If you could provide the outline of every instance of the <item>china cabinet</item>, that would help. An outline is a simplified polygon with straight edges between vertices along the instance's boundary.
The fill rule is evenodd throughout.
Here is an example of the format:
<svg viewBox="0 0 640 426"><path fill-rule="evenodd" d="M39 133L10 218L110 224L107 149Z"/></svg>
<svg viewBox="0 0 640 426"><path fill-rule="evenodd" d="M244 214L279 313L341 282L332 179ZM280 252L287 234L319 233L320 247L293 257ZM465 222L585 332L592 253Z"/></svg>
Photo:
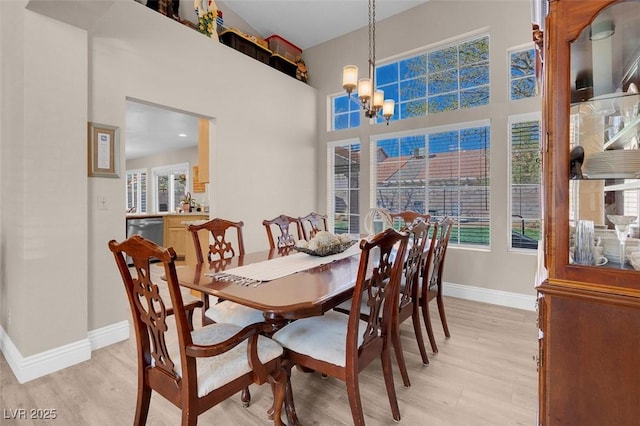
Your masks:
<svg viewBox="0 0 640 426"><path fill-rule="evenodd" d="M534 39L539 40L541 31L544 39L540 50L543 75L543 152L545 223L544 252L548 278L538 286L539 333L539 425L639 425L640 413L640 250L638 230L640 203L640 116L638 112L640 105L640 1L585 0L550 0L544 24L534 30Z"/></svg>

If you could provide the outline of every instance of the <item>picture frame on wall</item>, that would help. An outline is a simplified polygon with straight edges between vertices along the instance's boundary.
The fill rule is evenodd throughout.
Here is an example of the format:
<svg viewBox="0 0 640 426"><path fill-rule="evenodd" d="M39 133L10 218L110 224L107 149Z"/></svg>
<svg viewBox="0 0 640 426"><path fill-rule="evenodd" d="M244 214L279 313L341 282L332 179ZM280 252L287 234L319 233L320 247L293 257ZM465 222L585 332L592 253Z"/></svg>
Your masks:
<svg viewBox="0 0 640 426"><path fill-rule="evenodd" d="M119 168L119 127L89 122L88 125L88 177L95 177L118 178L120 173Z"/></svg>

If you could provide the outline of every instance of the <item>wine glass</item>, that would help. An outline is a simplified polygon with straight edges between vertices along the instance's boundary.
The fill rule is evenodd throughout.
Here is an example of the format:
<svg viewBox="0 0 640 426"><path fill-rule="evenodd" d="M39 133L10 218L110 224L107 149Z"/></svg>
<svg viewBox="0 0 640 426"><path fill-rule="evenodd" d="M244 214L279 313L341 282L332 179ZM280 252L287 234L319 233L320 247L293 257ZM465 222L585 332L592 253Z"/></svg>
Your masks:
<svg viewBox="0 0 640 426"><path fill-rule="evenodd" d="M613 215L607 215L607 218L614 224L615 228L616 235L620 244L620 267L623 268L625 261L625 249L626 241L629 231L629 225L635 221L637 217L635 216Z"/></svg>

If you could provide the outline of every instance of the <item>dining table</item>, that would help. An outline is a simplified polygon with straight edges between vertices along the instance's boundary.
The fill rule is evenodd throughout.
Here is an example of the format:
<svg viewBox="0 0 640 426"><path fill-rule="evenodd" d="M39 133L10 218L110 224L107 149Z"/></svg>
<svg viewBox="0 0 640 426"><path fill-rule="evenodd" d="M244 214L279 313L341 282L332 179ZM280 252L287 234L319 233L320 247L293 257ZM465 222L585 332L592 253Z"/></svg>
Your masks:
<svg viewBox="0 0 640 426"><path fill-rule="evenodd" d="M266 322L273 324L275 331L292 320L313 316L320 315L351 298L358 270L361 250L357 241L344 252L324 257L318 257L299 252L292 248L271 249L194 265L182 266L176 269L179 285L205 294L244 305L262 311ZM248 276L241 275L247 270Z"/></svg>

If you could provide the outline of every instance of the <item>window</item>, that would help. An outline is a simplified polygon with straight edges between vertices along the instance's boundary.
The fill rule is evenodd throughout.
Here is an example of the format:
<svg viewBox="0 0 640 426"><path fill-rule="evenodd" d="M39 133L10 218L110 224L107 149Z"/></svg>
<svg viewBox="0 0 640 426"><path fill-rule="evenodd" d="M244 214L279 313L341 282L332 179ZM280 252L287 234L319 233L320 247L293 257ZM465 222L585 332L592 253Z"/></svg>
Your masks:
<svg viewBox="0 0 640 426"><path fill-rule="evenodd" d="M474 127L462 127L450 130L436 132L429 135L428 186L429 213L437 218L449 216L455 220L456 224L451 234L450 242L466 245L490 245L490 127L486 125Z"/></svg>
<svg viewBox="0 0 640 426"><path fill-rule="evenodd" d="M330 146L328 150L328 162L331 172L329 176L329 200L328 204L331 208L334 233L344 233L359 234L359 205L358 201L359 195L360 171L360 143L344 143Z"/></svg>
<svg viewBox="0 0 640 426"><path fill-rule="evenodd" d="M536 249L542 233L541 180L540 119L522 117L510 120L510 156L511 162L510 166L511 186L511 247L521 249Z"/></svg>
<svg viewBox="0 0 640 426"><path fill-rule="evenodd" d="M398 108L391 120L398 120L464 108L470 108L489 104L489 36L483 36L443 48L433 49L421 54L381 66L376 68L376 78L377 88L384 91L386 99L394 99ZM384 122L383 117L378 117L378 122Z"/></svg>
<svg viewBox="0 0 640 426"><path fill-rule="evenodd" d="M510 82L510 100L517 100L536 96L536 54L534 48L520 50L509 52Z"/></svg>
<svg viewBox="0 0 640 426"><path fill-rule="evenodd" d="M126 210L130 212L143 213L147 213L147 169L139 169L135 170L130 170L126 172Z"/></svg>
<svg viewBox="0 0 640 426"><path fill-rule="evenodd" d="M450 215L457 223L450 238L453 244L478 245L488 245L490 234L490 184L489 179L490 127L484 124L479 126L456 127L449 130L428 132L397 137L382 138L376 141L372 161L375 166L375 192L372 197L377 206L393 211L411 210L430 214L437 220Z"/></svg>
<svg viewBox="0 0 640 426"><path fill-rule="evenodd" d="M156 212L173 212L179 206L181 198L188 192L189 184L189 176L188 172L189 168L189 163L178 164L161 167L157 167L152 169L155 199L154 207Z"/></svg>
<svg viewBox="0 0 640 426"><path fill-rule="evenodd" d="M351 96L345 94L331 98L332 102L332 130L338 130L359 127L360 123L361 109L357 94L357 92L352 92Z"/></svg>

